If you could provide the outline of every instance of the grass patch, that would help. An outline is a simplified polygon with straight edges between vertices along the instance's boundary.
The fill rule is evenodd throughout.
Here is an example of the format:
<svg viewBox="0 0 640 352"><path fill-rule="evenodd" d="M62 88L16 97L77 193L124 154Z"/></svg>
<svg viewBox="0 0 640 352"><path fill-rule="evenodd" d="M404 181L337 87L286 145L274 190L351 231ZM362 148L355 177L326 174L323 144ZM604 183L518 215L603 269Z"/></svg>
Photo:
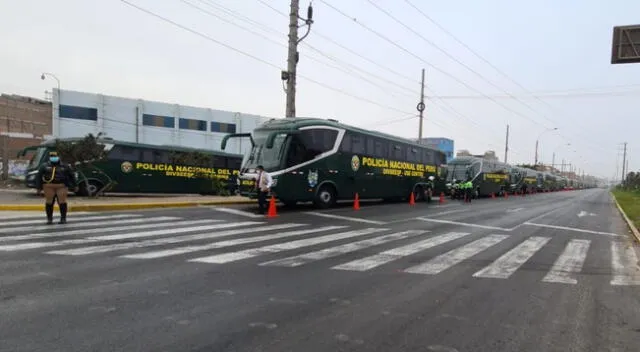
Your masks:
<svg viewBox="0 0 640 352"><path fill-rule="evenodd" d="M635 226L640 229L640 191L635 191L613 190L612 192L616 198L619 204L627 215L631 221L633 221Z"/></svg>

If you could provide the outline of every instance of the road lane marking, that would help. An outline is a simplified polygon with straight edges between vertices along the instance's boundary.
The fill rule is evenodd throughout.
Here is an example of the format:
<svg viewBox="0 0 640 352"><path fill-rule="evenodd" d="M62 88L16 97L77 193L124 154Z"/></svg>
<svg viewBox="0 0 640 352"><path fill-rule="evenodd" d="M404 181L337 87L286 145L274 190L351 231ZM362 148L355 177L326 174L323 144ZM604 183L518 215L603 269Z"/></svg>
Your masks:
<svg viewBox="0 0 640 352"><path fill-rule="evenodd" d="M494 234L477 240L436 257L429 261L409 268L403 271L407 273L424 274L437 274L467 259L472 257L485 250L495 245L508 238L508 235L496 235Z"/></svg>
<svg viewBox="0 0 640 352"><path fill-rule="evenodd" d="M141 259L151 259L172 256L194 252L228 247L245 244L277 239L285 238L303 235L346 228L348 226L327 226L318 228L299 230L268 235L215 242L202 245L187 246L171 249L141 253L129 255L125 255L119 256L124 258ZM266 231L266 228L261 228L260 231ZM269 229L274 231L274 228Z"/></svg>
<svg viewBox="0 0 640 352"><path fill-rule="evenodd" d="M262 218L266 217L264 215L256 214L250 212L237 209L231 208L214 207L211 209L218 211L236 215L248 217L253 218Z"/></svg>
<svg viewBox="0 0 640 352"><path fill-rule="evenodd" d="M466 209L461 209L457 210L453 210L445 211L433 214L430 214L430 218L431 217L437 216L450 214L462 212L466 211ZM414 218L414 219L418 219L419 217L418 218Z"/></svg>
<svg viewBox="0 0 640 352"><path fill-rule="evenodd" d="M122 219L124 220L114 220L106 221L107 225L114 222L122 223L120 222L142 222L146 221L146 218L142 218L142 215L119 215L117 216L101 216L74 218L69 217L68 221L72 222L55 227L58 231L69 228L93 226L104 224L106 222L89 222L94 220L117 219ZM29 226L27 227L23 226L32 223L43 223L43 219L38 221L32 221L26 222L22 221L4 222L1 224L0 233L6 233L30 231L37 231L41 230L52 229L52 225ZM132 217L138 217L138 219L123 219L124 218L130 218ZM15 226L13 227L4 227L6 226Z"/></svg>
<svg viewBox="0 0 640 352"><path fill-rule="evenodd" d="M531 237L526 240L500 257L488 266L472 275L475 277L505 279L511 276L516 271L538 251L552 239L548 237Z"/></svg>
<svg viewBox="0 0 640 352"><path fill-rule="evenodd" d="M181 218L173 217L155 217L153 218L136 219L111 222L113 221L93 223L97 226L103 226L115 223L120 224L146 222L153 222L139 225L130 225L114 227L102 227L76 230L66 231L46 232L23 235L0 237L0 242L6 242L58 237L77 235L86 235L98 233L137 229L152 228L169 225L173 226L184 225L193 225L203 223L208 223L219 222L219 220L195 220L172 222L169 224L156 223L160 221L176 220ZM51 229L50 225L47 229Z"/></svg>
<svg viewBox="0 0 640 352"><path fill-rule="evenodd" d="M304 224L287 223L289 224L283 224L260 227L254 227L230 230L211 233L203 233L191 235L175 237L171 237L134 242L120 243L108 245L102 245L63 250L59 250L46 252L47 254L64 255L85 255L132 249L135 248L141 248L194 241L199 240L203 240L250 233L304 226ZM87 240L94 242L102 242L98 240Z"/></svg>
<svg viewBox="0 0 640 352"><path fill-rule="evenodd" d="M364 223L381 225L386 224L386 222L371 220L352 217L343 216L339 215L323 213L315 212L305 212L305 214L317 216L342 220L349 221Z"/></svg>
<svg viewBox="0 0 640 352"><path fill-rule="evenodd" d="M118 240L145 237L151 237L184 233L190 232L205 231L252 225L264 224L261 222L247 221L245 222L237 222L217 224L175 228L165 228L161 230L146 231L102 236L86 237L89 239L93 239L105 241L108 240Z"/></svg>
<svg viewBox="0 0 640 352"><path fill-rule="evenodd" d="M240 251L204 257L188 260L190 262L213 263L221 264L250 258L266 254L270 254L288 250L311 246L319 244L344 239L367 235L374 233L389 230L384 228L367 228L358 230L351 231L295 241L278 244Z"/></svg>
<svg viewBox="0 0 640 352"><path fill-rule="evenodd" d="M343 254L350 253L367 248L397 240L404 239L427 232L426 231L416 230L410 230L391 234L361 241L346 244L317 251L281 259L274 260L258 264L261 266L297 267L308 263L338 256Z"/></svg>
<svg viewBox="0 0 640 352"><path fill-rule="evenodd" d="M543 279L542 282L573 284L577 284L576 274L581 271L586 258L591 241L590 240L576 239L572 239L566 246L562 254L558 258L551 269Z"/></svg>
<svg viewBox="0 0 640 352"><path fill-rule="evenodd" d="M589 230L569 227L553 225L542 224L526 222L522 224L524 225L542 227L563 230L572 231L585 233L596 234L604 235L614 237L626 237L626 236L613 233L596 231Z"/></svg>
<svg viewBox="0 0 640 352"><path fill-rule="evenodd" d="M375 255L352 261L332 267L331 269L351 271L366 271L393 261L451 241L470 235L470 233L454 232L450 232L445 234L433 237L417 242L409 244L404 246L381 252Z"/></svg>
<svg viewBox="0 0 640 352"><path fill-rule="evenodd" d="M418 217L417 220L419 220L427 222L433 222L437 223L450 224L454 225L463 226L473 227L486 229L497 230L507 231L511 231L513 229L508 229L504 228L485 225L469 223L461 222L446 220L438 219L434 219L422 217Z"/></svg>
<svg viewBox="0 0 640 352"><path fill-rule="evenodd" d="M637 264L638 260L633 244L617 241L612 241L611 246L613 277L610 283L611 285L622 286L640 285L640 269Z"/></svg>
<svg viewBox="0 0 640 352"><path fill-rule="evenodd" d="M507 209L506 211L507 213L511 213L518 212L525 209L526 208L516 208L512 209Z"/></svg>

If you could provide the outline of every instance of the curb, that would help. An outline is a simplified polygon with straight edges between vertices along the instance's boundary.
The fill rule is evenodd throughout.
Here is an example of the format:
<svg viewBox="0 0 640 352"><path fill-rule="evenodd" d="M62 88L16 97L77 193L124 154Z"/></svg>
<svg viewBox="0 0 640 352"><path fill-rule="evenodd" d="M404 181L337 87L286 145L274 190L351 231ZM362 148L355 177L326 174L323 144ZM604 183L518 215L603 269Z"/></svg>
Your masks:
<svg viewBox="0 0 640 352"><path fill-rule="evenodd" d="M97 204L93 205L89 204L75 204L69 203L68 208L68 212L81 211L107 211L132 210L162 208L172 208L219 205L255 204L255 200L241 200L237 201L213 201L191 202L175 202L153 203L125 203ZM0 205L0 211L44 211L44 201L43 204L34 204ZM57 203L54 207L55 212L59 210Z"/></svg>
<svg viewBox="0 0 640 352"><path fill-rule="evenodd" d="M640 243L640 232L635 226L633 222L629 219L627 215L619 204L614 194L610 193L617 207L634 236L636 241Z"/></svg>

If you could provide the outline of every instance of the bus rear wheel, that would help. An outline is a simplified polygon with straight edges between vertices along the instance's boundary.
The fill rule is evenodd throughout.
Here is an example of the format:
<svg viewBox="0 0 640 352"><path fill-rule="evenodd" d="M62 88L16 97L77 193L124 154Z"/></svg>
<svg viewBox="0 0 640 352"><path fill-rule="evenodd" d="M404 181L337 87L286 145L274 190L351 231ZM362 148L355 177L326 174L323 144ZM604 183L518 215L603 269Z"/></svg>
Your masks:
<svg viewBox="0 0 640 352"><path fill-rule="evenodd" d="M331 207L335 204L336 200L336 192L334 187L330 185L322 185L316 194L314 202L317 207L325 209Z"/></svg>

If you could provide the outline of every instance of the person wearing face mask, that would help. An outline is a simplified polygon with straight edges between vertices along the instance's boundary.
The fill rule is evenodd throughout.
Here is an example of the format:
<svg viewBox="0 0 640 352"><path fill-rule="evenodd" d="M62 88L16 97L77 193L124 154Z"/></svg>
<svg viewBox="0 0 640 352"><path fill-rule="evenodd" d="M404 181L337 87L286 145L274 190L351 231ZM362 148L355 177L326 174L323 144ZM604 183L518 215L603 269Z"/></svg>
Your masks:
<svg viewBox="0 0 640 352"><path fill-rule="evenodd" d="M36 180L36 186L39 191L43 191L45 198L45 210L47 218L47 224L53 224L54 198L57 198L60 211L60 224L66 223L67 207L67 199L68 189L77 189L76 181L72 170L70 166L62 163L57 153L53 151L49 153L49 161L40 167Z"/></svg>

